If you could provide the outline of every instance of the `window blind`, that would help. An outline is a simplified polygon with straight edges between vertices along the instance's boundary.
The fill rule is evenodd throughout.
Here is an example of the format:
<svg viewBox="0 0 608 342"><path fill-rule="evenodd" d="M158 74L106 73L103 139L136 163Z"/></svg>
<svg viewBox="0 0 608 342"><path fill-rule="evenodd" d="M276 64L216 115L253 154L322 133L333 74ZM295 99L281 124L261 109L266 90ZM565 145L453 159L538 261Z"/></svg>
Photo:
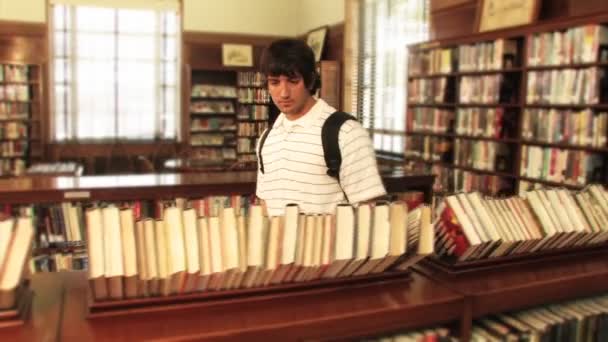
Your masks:
<svg viewBox="0 0 608 342"><path fill-rule="evenodd" d="M350 82L346 82L345 93L349 94L344 105L351 110L371 133L376 151L393 153L401 155L404 149L404 139L407 91L407 45L428 39L429 25L429 4L427 0L347 0L346 16L350 19L346 21L345 66L350 69Z"/></svg>

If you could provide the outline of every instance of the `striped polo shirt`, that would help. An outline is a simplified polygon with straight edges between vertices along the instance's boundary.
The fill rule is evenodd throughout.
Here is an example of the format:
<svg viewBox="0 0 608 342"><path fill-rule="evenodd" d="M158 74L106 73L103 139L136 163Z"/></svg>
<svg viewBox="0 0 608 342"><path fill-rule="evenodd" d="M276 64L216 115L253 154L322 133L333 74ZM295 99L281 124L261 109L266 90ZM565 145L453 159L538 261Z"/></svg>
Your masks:
<svg viewBox="0 0 608 342"><path fill-rule="evenodd" d="M279 115L265 141L262 152L265 173L258 171L256 195L265 201L270 216L283 215L285 206L290 203L298 204L302 213L334 213L337 204L345 202L344 194L345 192L351 204L372 199L386 194L377 166L373 146L367 131L357 121L349 120L342 125L339 134L339 142L342 158L340 173L341 188L336 179L328 176L321 140L321 131L324 121L336 110L319 98L308 113L293 121L287 120L283 112Z"/></svg>

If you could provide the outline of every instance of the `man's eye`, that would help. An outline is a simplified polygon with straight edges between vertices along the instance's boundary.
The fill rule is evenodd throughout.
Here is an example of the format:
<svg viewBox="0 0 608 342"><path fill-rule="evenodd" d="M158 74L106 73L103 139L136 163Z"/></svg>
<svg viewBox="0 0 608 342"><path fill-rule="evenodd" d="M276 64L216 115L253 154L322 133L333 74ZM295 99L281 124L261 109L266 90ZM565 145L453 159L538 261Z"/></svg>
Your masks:
<svg viewBox="0 0 608 342"><path fill-rule="evenodd" d="M299 79L290 79L289 82L291 83L296 84L301 80Z"/></svg>

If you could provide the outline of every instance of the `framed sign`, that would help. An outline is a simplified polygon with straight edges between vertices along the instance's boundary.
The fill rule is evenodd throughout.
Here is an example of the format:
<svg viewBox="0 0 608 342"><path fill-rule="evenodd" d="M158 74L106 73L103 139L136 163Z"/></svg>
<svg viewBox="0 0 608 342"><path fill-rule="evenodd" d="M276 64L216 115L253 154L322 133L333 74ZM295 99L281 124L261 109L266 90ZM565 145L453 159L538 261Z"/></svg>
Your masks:
<svg viewBox="0 0 608 342"><path fill-rule="evenodd" d="M306 42L308 46L310 46L314 53L316 62L320 61L323 50L327 31L327 27L326 26L313 30L308 33Z"/></svg>
<svg viewBox="0 0 608 342"><path fill-rule="evenodd" d="M249 67L253 66L253 58L252 45L240 44L222 44L222 64L225 66L236 66Z"/></svg>
<svg viewBox="0 0 608 342"><path fill-rule="evenodd" d="M523 25L532 23L537 19L539 6L539 0L479 0L477 8L476 28L478 32L482 32Z"/></svg>

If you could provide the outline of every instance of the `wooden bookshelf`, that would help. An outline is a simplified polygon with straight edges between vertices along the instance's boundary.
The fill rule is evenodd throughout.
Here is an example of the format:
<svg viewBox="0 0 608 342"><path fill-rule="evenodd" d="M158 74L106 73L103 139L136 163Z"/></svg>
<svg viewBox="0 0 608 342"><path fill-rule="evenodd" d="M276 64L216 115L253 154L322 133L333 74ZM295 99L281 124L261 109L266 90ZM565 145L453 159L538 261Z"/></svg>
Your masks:
<svg viewBox="0 0 608 342"><path fill-rule="evenodd" d="M271 121L271 117L276 117L278 110L273 104L267 89L265 77L261 72L254 70L242 71L237 72L237 83L239 100L237 118L238 122L237 139L237 159L240 164L254 168L257 161L257 157L254 153L257 145L257 140L264 130L267 129Z"/></svg>
<svg viewBox="0 0 608 342"><path fill-rule="evenodd" d="M542 140L536 131L530 136L529 129L545 129L551 134L567 134L569 128L559 120L581 120L582 112L591 111L591 120L596 120L608 110L608 79L605 75L608 68L608 46L598 44L596 54L583 55L583 41L573 40L575 59L564 53L547 54L546 43L557 35L564 40L572 36L575 29L588 25L608 30L608 13L604 12L589 16L556 20L530 25L411 45L409 65L411 75L407 76L409 91L407 139L436 139L423 144L446 144L450 146L442 160L453 160L455 139L475 140L480 151L491 148L480 144L493 143L507 144L507 157L514 165L504 172L495 172L510 193L519 193L534 183L579 188L590 182L608 183L608 178L604 176L608 169L608 161L606 157L608 128L603 126L601 132L582 132L586 139L603 139L582 144L569 140ZM500 110L502 123L500 138L494 138L455 134L460 115L469 115L474 111L485 117L490 109ZM409 125L412 117L437 114L440 110L452 114L442 134L419 128L413 129ZM554 158L557 153L571 163L579 163L583 173L590 175L584 179L577 176L577 185L571 182L575 174L564 174L564 181L556 182L558 171L554 171L546 161L547 156ZM569 84L567 77L586 77L579 92L562 92L556 87ZM424 162L428 166L409 164L412 168L428 171L432 165L445 169L448 178L455 178L449 170L459 168L449 163ZM558 111L550 117L543 117L540 127L526 127L526 117L536 118L540 111ZM526 159L541 160L542 175L531 174L535 166L525 164ZM555 78L548 82L549 77L541 73L553 73ZM449 192L462 190L457 183ZM500 77L496 84L492 83L492 77ZM502 51L501 56L491 54L495 51ZM591 80L595 80L595 88L591 89ZM489 126L493 122L489 119L485 124ZM474 177L471 173L462 177ZM586 165L595 165L593 170ZM590 127L586 121L583 127ZM543 56L538 55L542 48ZM464 119L465 124L472 124Z"/></svg>
<svg viewBox="0 0 608 342"><path fill-rule="evenodd" d="M0 176L14 176L23 174L29 165L40 158L42 150L41 129L40 125L42 101L42 86L41 81L43 65L8 61L0 61L0 120ZM11 151L15 150L16 154Z"/></svg>
<svg viewBox="0 0 608 342"><path fill-rule="evenodd" d="M470 314L472 318L478 318L490 314L516 310L604 293L608 290L608 265L605 261L608 256L608 249L601 248L586 252L558 255L551 258L537 258L522 262L508 263L502 266L485 267L475 271L451 274L435 266L429 261L413 267L417 272L432 278L469 298ZM462 336L463 340L468 340L470 335L465 331Z"/></svg>
<svg viewBox="0 0 608 342"><path fill-rule="evenodd" d="M200 69L194 68L190 70L188 97L187 107L183 110L188 112L184 135L188 144L190 157L211 160L217 165L228 166L236 157L236 134L237 124L236 115L238 107L238 95L236 86L237 78L237 72L233 70L217 69Z"/></svg>

